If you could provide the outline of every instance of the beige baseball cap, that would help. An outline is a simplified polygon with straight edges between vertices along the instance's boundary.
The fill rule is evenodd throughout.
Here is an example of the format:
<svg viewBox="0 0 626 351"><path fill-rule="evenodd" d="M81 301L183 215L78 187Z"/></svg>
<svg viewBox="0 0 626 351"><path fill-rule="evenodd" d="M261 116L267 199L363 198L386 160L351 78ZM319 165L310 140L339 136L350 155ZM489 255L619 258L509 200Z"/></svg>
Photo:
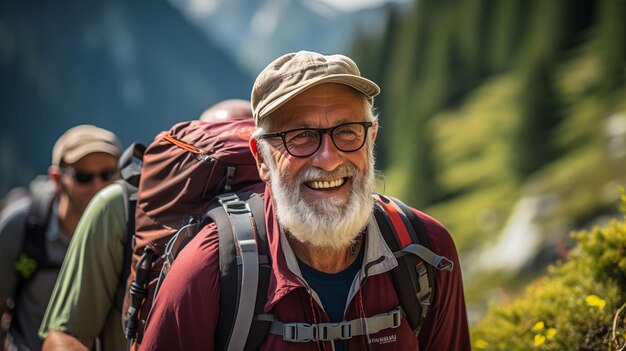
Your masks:
<svg viewBox="0 0 626 351"><path fill-rule="evenodd" d="M300 51L281 56L268 65L258 76L253 86L251 100L255 124L273 112L288 101L307 89L323 83L338 83L350 86L363 94L373 103L373 98L380 93L380 88L373 82L363 77L354 61L345 55L323 55L315 52L305 51Z"/></svg>
<svg viewBox="0 0 626 351"><path fill-rule="evenodd" d="M56 142L53 148L52 157L52 165L56 166L60 166L61 162L72 164L89 154L98 152L107 153L119 158L121 151L120 143L115 134L107 130L90 125L78 125L66 131Z"/></svg>

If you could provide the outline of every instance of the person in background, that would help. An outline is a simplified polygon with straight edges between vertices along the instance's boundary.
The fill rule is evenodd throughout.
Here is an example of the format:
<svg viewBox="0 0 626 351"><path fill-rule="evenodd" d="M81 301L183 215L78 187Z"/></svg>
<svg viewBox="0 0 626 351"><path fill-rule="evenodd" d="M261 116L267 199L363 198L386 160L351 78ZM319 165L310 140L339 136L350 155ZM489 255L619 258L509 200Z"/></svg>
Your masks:
<svg viewBox="0 0 626 351"><path fill-rule="evenodd" d="M9 350L40 350L42 345L37 333L68 246L83 212L94 195L118 177L117 161L121 151L118 139L112 132L90 125L79 125L68 130L56 141L52 153L52 163L48 170L48 180L38 180L30 186L31 192L28 196L7 205L0 215L0 314L11 314L10 326L0 334L0 346Z"/></svg>
<svg viewBox="0 0 626 351"><path fill-rule="evenodd" d="M374 216L374 142L378 128L378 119L373 110L373 99L381 91L376 84L362 76L354 61L343 55L324 55L314 52L302 51L281 56L268 65L258 76L252 89L251 100L257 129L250 142L260 175L267 185L264 197L267 238L272 266L266 303L264 320L273 322L270 331L265 335L261 350L470 350L468 324L458 254L450 234L439 222L424 213L413 210L424 226L430 249L454 262L454 270L434 270L434 301L417 337L403 315L397 315L399 301L390 272L398 263L393 253L386 244ZM217 226L210 222L189 243L174 262L157 295L148 319L141 350L214 350L220 310L220 259ZM400 324L390 323L390 315L398 316ZM233 335L230 341L240 342L241 335ZM328 333L319 333L321 322Z"/></svg>
<svg viewBox="0 0 626 351"><path fill-rule="evenodd" d="M127 228L123 190L121 184L112 184L96 194L83 215L75 232L39 331L39 336L44 340L43 351L58 350L89 350L97 344L100 350L123 350L126 345L122 324L123 297L118 294L120 279L124 285L125 281L122 275ZM242 117L252 118L250 102L245 100L232 99L220 102L206 110L201 116L199 120L210 122Z"/></svg>
<svg viewBox="0 0 626 351"><path fill-rule="evenodd" d="M200 115L199 119L200 121L211 122L223 121L240 117L248 117L252 118L252 112L250 106L250 101L241 99L229 99L217 103L206 110Z"/></svg>

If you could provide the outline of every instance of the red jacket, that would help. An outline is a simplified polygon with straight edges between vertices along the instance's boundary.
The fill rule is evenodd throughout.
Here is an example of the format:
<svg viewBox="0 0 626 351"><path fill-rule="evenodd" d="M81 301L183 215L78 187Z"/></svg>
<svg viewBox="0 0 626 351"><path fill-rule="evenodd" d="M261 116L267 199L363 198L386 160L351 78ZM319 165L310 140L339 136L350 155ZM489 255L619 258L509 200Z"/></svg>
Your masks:
<svg viewBox="0 0 626 351"><path fill-rule="evenodd" d="M140 350L213 350L215 328L219 311L219 272L218 237L214 225L207 225L187 246L176 260L163 284L155 301L147 323L147 328ZM429 240L431 250L454 261L455 267L453 271L437 271L435 278L436 298L418 338L414 336L406 320L402 319L400 327L381 331L368 336L354 336L349 342L349 350L367 350L369 341L372 350L470 350L468 328L458 256L452 238L442 225L432 218L420 212L416 211L423 223ZM274 215L270 191L266 190L265 200L267 231L273 267L265 310L282 322L324 323L329 321L316 294L309 289L301 276L295 257L284 236L280 231ZM357 319L391 311L399 305L390 270L398 264L392 253L386 245L373 218L368 226L363 267L383 256L383 261L361 270L358 278L365 283L355 281L349 295L350 302L346 311L345 320ZM280 335L268 334L261 350L333 350L331 342L320 342L294 343L284 341Z"/></svg>

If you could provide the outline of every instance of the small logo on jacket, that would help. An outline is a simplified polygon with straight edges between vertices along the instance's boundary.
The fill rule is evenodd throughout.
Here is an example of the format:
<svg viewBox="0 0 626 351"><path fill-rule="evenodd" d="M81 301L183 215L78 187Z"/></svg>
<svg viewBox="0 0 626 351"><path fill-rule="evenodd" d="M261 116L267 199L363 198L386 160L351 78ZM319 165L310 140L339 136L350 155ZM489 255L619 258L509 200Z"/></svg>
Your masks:
<svg viewBox="0 0 626 351"><path fill-rule="evenodd" d="M397 341L397 337L394 333L393 335L378 337L371 338L371 342L373 343L382 344L394 343Z"/></svg>

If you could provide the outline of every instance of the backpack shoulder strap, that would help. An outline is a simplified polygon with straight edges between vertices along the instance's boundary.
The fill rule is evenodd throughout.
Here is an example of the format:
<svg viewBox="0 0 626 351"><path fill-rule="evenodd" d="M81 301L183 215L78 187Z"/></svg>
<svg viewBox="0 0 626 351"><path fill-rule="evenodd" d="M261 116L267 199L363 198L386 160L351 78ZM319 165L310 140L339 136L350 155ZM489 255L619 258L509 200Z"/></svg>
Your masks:
<svg viewBox="0 0 626 351"><path fill-rule="evenodd" d="M14 311L21 302L20 297L23 296L23 291L30 280L42 269L59 269L62 264L49 262L46 247L46 231L52 212L52 208L56 193L53 185L50 181L38 180L39 183L32 186L30 196L31 202L26 219L25 229L21 250L15 263L15 267L17 278L17 282L13 296L15 303L13 309ZM17 315L14 314L14 318L11 328L18 328Z"/></svg>
<svg viewBox="0 0 626 351"><path fill-rule="evenodd" d="M46 181L33 187L30 196L31 202L26 219L25 230L20 254L16 263L16 269L19 277L18 284L18 290L20 290L22 285L33 277L41 268L59 268L59 264L54 265L48 262L46 248L46 229L50 220L53 204L56 194L54 188L50 182Z"/></svg>
<svg viewBox="0 0 626 351"><path fill-rule="evenodd" d="M217 205L210 206L202 221L194 220L180 229L167 243L165 251L165 261L161 270L155 291L156 295L173 262L179 254L205 224L212 222L216 224L219 237L220 291L220 311L215 336L214 350L254 350L259 349L272 325L272 319L265 316L264 311L271 272L271 264L265 224L264 203L261 195L253 193L244 193L240 194L226 194L217 196Z"/></svg>
<svg viewBox="0 0 626 351"><path fill-rule="evenodd" d="M124 215L125 213L126 232L124 238L122 268L118 282L117 293L115 302L121 310L123 307L123 300L125 295L126 281L130 273L133 247L133 238L135 230L135 209L137 201L137 188L123 179L120 179L115 181L123 188Z"/></svg>
<svg viewBox="0 0 626 351"><path fill-rule="evenodd" d="M391 217L399 216L404 224L409 226L406 228L409 233L409 237L413 237L412 229L417 237L417 241L403 246L399 253L395 253L395 257L401 257L408 254L412 254L420 257L431 266L439 270L445 270L452 271L454 266L453 262L445 257L436 254L429 249L430 247L424 226L417 214L399 199L390 196L386 198L391 201L386 203L392 205L384 208Z"/></svg>
<svg viewBox="0 0 626 351"><path fill-rule="evenodd" d="M271 270L265 227L265 220L262 197L258 194L246 195L229 194L218 196L221 206L209 212L209 216L215 221L219 235L219 258L221 275L220 304L220 312L217 325L215 345L215 350L239 350L258 349L265 338L271 324L269 321L257 320L255 316L263 314Z"/></svg>
<svg viewBox="0 0 626 351"><path fill-rule="evenodd" d="M120 171L121 178L136 188L138 188L141 175L141 169L143 161L143 156L146 150L146 146L139 142L134 142L123 151L118 162L118 167Z"/></svg>
<svg viewBox="0 0 626 351"><path fill-rule="evenodd" d="M418 334L422 324L434 300L435 293L434 275L433 268L451 270L452 262L442 256L438 256L428 249L429 245L428 240L423 224L415 212L399 200L392 197L374 194L376 200L375 217L381 232L387 244L394 253L398 261L398 266L391 271L398 296L408 322L416 335Z"/></svg>
<svg viewBox="0 0 626 351"><path fill-rule="evenodd" d="M146 146L138 142L134 142L124 150L118 162L121 178L115 182L123 188L123 198L126 229L126 234L124 237L124 252L122 268L118 282L116 302L122 310L125 293L127 279L130 273L135 230L135 212L137 201L137 194L141 173L141 167Z"/></svg>

